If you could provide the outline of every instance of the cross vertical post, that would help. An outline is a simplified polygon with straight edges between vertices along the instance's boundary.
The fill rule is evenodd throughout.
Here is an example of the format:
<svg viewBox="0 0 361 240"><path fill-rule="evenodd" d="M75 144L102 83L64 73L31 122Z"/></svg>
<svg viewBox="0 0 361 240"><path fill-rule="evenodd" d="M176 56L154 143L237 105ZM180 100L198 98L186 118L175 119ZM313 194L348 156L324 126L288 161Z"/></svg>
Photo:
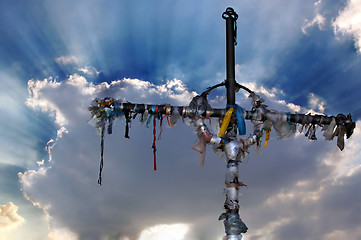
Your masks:
<svg viewBox="0 0 361 240"><path fill-rule="evenodd" d="M227 104L234 105L235 103L235 45L237 44L236 39L236 20L238 19L238 15L234 12L233 8L228 7L221 17L226 20L226 77L227 99Z"/></svg>
<svg viewBox="0 0 361 240"><path fill-rule="evenodd" d="M221 214L218 220L223 220L226 236L222 239L227 240L241 240L242 236L241 233L245 233L248 229L239 216L239 191L238 168L239 162L237 157L239 154L240 150L236 132L237 118L233 112L226 134L229 141L226 143L224 148L226 155L227 169L226 167L225 182L226 186L225 191L226 199L224 205L226 212ZM236 37L237 33L237 22L238 16L234 9L229 7L222 15L222 18L226 20L226 83L225 81L227 92L227 109L236 108L235 93L236 86L235 75L235 46L237 43Z"/></svg>

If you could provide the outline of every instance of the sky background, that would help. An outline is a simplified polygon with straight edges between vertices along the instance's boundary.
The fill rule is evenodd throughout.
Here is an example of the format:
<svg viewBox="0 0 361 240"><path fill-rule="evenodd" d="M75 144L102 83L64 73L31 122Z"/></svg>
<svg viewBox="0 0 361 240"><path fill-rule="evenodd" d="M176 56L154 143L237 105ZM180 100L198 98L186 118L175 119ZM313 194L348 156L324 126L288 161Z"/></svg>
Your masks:
<svg viewBox="0 0 361 240"><path fill-rule="evenodd" d="M221 16L226 7L232 6L238 14L238 44L236 48L236 80L263 96L270 109L302 113L315 112L331 115L351 113L356 126L353 136L346 142L344 151L339 151L335 140L327 143L318 130L318 141L310 141L301 134L280 141L273 132L269 144L259 155L252 148L240 167L240 180L249 186L241 189L241 216L249 228L249 232L243 235L245 240L308 240L361 239L361 131L360 82L361 70L361 0L286 1L282 0L262 1L241 0L235 1L204 0L198 1L183 0L121 1L110 0L64 1L27 1L1 0L0 5L0 153L0 240L40 239L59 240L161 240L165 239L186 240L220 239L224 234L223 223L216 220L223 211L225 162L208 148L204 167L198 166L198 153L190 148L196 139L193 127L179 121L175 128L164 128L161 140L157 141L158 170L153 172L152 129L140 124L137 118L132 122L129 139L124 138L125 121L116 121L112 135L105 136L105 157L102 187L97 184L100 150L100 136L87 121L91 116L87 109L93 98L107 96L138 103L188 105L193 96L225 79L225 22ZM213 107L225 107L225 89L220 88L210 94L209 100ZM237 103L250 110L250 101L244 93L237 93ZM253 132L249 124L247 134Z"/></svg>

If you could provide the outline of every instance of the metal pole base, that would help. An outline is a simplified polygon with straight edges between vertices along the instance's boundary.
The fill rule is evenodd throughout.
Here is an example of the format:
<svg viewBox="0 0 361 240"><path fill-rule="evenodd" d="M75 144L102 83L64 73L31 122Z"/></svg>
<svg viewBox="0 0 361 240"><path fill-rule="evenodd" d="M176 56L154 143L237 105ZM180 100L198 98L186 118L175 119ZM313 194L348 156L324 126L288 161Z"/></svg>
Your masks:
<svg viewBox="0 0 361 240"><path fill-rule="evenodd" d="M223 237L223 240L242 240L242 236L240 235L227 235Z"/></svg>

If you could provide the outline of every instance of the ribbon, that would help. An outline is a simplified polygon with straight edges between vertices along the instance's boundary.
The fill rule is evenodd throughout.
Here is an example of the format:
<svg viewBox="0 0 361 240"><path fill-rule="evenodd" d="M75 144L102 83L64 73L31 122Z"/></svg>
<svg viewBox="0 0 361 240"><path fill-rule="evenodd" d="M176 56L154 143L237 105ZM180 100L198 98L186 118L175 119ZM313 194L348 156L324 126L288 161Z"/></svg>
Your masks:
<svg viewBox="0 0 361 240"><path fill-rule="evenodd" d="M231 105L227 104L227 110L228 108L232 108L236 109L236 112L235 112L237 120L237 126L239 135L245 135L246 133L246 127L244 117L244 111L242 107L236 104L235 105Z"/></svg>
<svg viewBox="0 0 361 240"><path fill-rule="evenodd" d="M157 151L156 146L156 118L154 115L153 122L153 144L152 144L154 159L154 171L158 170L157 169L156 164L156 149ZM158 110L158 104L155 109L154 114L157 114Z"/></svg>
<svg viewBox="0 0 361 240"><path fill-rule="evenodd" d="M266 132L266 136L265 140L264 147L267 147L270 137L271 130L267 130Z"/></svg>
<svg viewBox="0 0 361 240"><path fill-rule="evenodd" d="M102 183L102 177L103 163L104 147L104 136L105 126L102 126L101 133L101 158L99 171L98 184L101 185Z"/></svg>
<svg viewBox="0 0 361 240"><path fill-rule="evenodd" d="M232 114L234 110L234 108L230 107L232 108L229 108L225 115L224 120L223 118L222 124L220 130L218 134L219 138L220 136L221 138L226 131L228 127Z"/></svg>
<svg viewBox="0 0 361 240"><path fill-rule="evenodd" d="M146 127L149 128L149 125L151 121L152 117L152 115L150 115L146 122ZM154 117L155 119L155 116Z"/></svg>
<svg viewBox="0 0 361 240"><path fill-rule="evenodd" d="M108 126L107 131L109 135L113 133L112 132L113 119L114 118L110 117L108 119Z"/></svg>
<svg viewBox="0 0 361 240"><path fill-rule="evenodd" d="M167 106L166 111L166 112L164 116L162 118L160 115L160 132L158 138L159 141L161 138L161 137L163 130L163 119L166 118L168 123L168 126L171 127L170 121L169 118L169 109Z"/></svg>
<svg viewBox="0 0 361 240"><path fill-rule="evenodd" d="M130 113L128 112L125 113L126 123L125 134L125 138L129 138L127 139L131 138L129 136L129 123L131 122L130 117Z"/></svg>
<svg viewBox="0 0 361 240"><path fill-rule="evenodd" d="M104 100L100 103L100 107L106 106L110 106L113 102L114 103L115 100L111 98L104 98Z"/></svg>
<svg viewBox="0 0 361 240"><path fill-rule="evenodd" d="M163 131L163 121L164 117L160 119L159 130L160 131L158 136L158 140L161 140L161 136Z"/></svg>

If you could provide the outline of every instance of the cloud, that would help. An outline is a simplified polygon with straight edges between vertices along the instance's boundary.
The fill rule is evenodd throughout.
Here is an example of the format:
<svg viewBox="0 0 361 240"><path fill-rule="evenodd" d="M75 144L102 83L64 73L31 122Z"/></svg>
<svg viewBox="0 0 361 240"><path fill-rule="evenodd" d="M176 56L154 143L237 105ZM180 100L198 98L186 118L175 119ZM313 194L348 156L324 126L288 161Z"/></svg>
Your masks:
<svg viewBox="0 0 361 240"><path fill-rule="evenodd" d="M310 21L309 20L305 20L305 22L303 26L302 27L302 32L305 34L307 34L307 29L315 25L317 25L320 30L324 30L323 29L325 25L326 20L324 16L319 13L317 13L315 17Z"/></svg>
<svg viewBox="0 0 361 240"><path fill-rule="evenodd" d="M17 213L18 209L18 207L11 202L8 202L8 203L4 205L0 205L0 230L8 229L13 228L17 226L25 221L26 220Z"/></svg>
<svg viewBox="0 0 361 240"><path fill-rule="evenodd" d="M89 66L84 66L86 67L82 67L77 70L84 74L92 76L93 75L98 75L101 73L98 71L93 67Z"/></svg>
<svg viewBox="0 0 361 240"><path fill-rule="evenodd" d="M326 105L326 101L321 98L317 96L313 93L311 93L310 92L308 101L309 105L310 108L315 110L317 112L324 113Z"/></svg>
<svg viewBox="0 0 361 240"><path fill-rule="evenodd" d="M355 46L358 50L359 53L361 53L361 1L359 0L348 0L346 7L341 11L340 10L339 14L333 23L334 30L335 34L338 34L352 36L355 42Z"/></svg>
<svg viewBox="0 0 361 240"><path fill-rule="evenodd" d="M107 228L103 231L94 231L89 229L84 222L80 229L69 227L65 219L58 220L57 200L52 198L59 195L48 187L52 185L55 189L63 184L55 179L59 177L67 179L79 180L87 185L86 195L97 189L96 182L91 181L96 174L98 157L97 137L93 128L85 122L90 118L87 108L91 100L97 96L101 97L104 95L123 98L136 101L138 97L142 100L153 101L158 101L163 98L165 102L176 104L188 103L196 93L188 91L184 84L176 79L170 80L160 86L136 79L126 79L114 81L110 84L104 83L94 85L90 83L81 75L73 74L65 81L61 83L51 79L47 79L35 81L29 81L29 88L30 96L26 104L30 106L53 115L59 127L56 140L49 140L49 161L45 162L38 170L31 170L19 175L26 197L35 204L44 209L51 219L61 224L51 224L52 234L54 238L67 230L69 234L73 236L73 232L88 237L105 235ZM84 154L78 152L82 147L75 152L69 149L62 153L57 151L63 147L68 148L79 141L79 146L86 147ZM93 158L94 162L93 169L86 167L86 171L75 172L76 168L83 169L78 164L83 161L87 162ZM115 219L107 214L97 212L107 224ZM97 203L103 197L95 196L93 202L87 206L96 209ZM119 226L115 227L113 223L109 230L114 231L118 228L139 229L136 227ZM84 221L83 215L75 217L78 224ZM58 164L62 165L64 172L58 175ZM91 215L94 220L98 217L96 212L84 214ZM94 139L91 144L95 144L95 148L89 145L86 139ZM43 195L42 191L37 191L44 187L49 194ZM62 198L68 199L73 193L68 192ZM51 181L42 182L50 176L55 176ZM107 204L115 205L113 197ZM141 228L137 231L129 232L136 235L140 233ZM84 205L75 200L74 204ZM66 140L70 135L72 140ZM61 115L61 122L57 116ZM67 171L75 171L74 174ZM74 177L65 176L69 174ZM43 185L42 188L36 184ZM64 207L70 210L71 207ZM67 157L63 156L64 152Z"/></svg>
<svg viewBox="0 0 361 240"><path fill-rule="evenodd" d="M320 0L314 3L314 16L312 20L306 19L305 18L304 23L302 27L302 31L304 34L308 34L307 30L312 27L316 25L317 25L320 31L324 30L325 26L327 21L325 16L323 15L322 10L323 12L322 6L323 8L323 2L325 1Z"/></svg>
<svg viewBox="0 0 361 240"><path fill-rule="evenodd" d="M48 236L50 240L78 240L78 239L77 235L72 232L69 231L69 230L62 228L55 228L57 229L53 229L48 235Z"/></svg>
<svg viewBox="0 0 361 240"><path fill-rule="evenodd" d="M330 149L322 142L323 146L318 148L318 152L312 151L313 158L311 159L309 154L302 154L303 164L306 166L304 174L294 178L294 183L285 185L266 197L253 207L244 210L251 216L251 223L256 230L251 232L247 235L247 239L252 239L262 240L275 238L276 239L334 239L335 236L346 236L352 239L357 239L360 235L360 206L361 194L354 192L353 194L351 189L361 181L361 164L360 160L357 156L359 151L361 134L360 133L361 128L357 127L354 135L348 143L348 147L342 153L336 149ZM255 208L261 208L265 211L259 216L253 216L258 213ZM292 168L292 174L297 174L298 170ZM265 217L259 222L252 222L260 219L261 216ZM296 157L296 154L292 154L293 161ZM361 122L359 120L356 124L360 126ZM269 178L279 178L274 175ZM285 151L284 156L289 156ZM294 161L293 165L298 165Z"/></svg>
<svg viewBox="0 0 361 240"><path fill-rule="evenodd" d="M75 238L96 239L108 237L135 239L139 238L149 226L164 224L168 226L181 222L190 227L184 239L210 239L223 233L223 224L216 219L222 211L224 181L223 177L225 165L210 151L206 154L207 162L204 168L197 167L198 154L190 148L196 138L191 127L187 126L180 121L176 128L164 129L162 140L157 142L158 171L152 171L152 129L141 126L137 119L133 120L130 129L130 139L124 139L124 122L118 120L114 124L113 135L105 136L105 157L102 187L96 185L99 163L99 139L94 128L86 123L90 116L87 108L93 98L108 96L139 103L166 103L186 105L196 93L188 89L181 80L174 79L159 85L137 79L128 78L107 83L90 84L84 76L74 74L62 82L45 80L28 82L32 89L28 102L33 103L32 107L41 106L38 110L60 112L66 121L60 121L58 135L51 150L51 162L47 161L37 170L30 170L20 175L23 190L28 198L46 211L53 236L67 234ZM348 141L344 152L339 153L335 143L319 141L314 143L297 136L284 141L277 141L273 135L267 148L263 149L263 156L258 156L252 149L250 155L240 167L240 176L250 188L242 190L241 207L241 215L249 227L248 239L265 239L257 229L267 230L270 236L278 236L284 240L292 229L305 229L319 222L323 222L328 215L314 209L325 209L332 204L332 212L339 211L347 214L350 210L342 204L359 195L347 191L358 181L357 158L352 166L346 158L360 149L357 143L348 150ZM262 86L248 85L261 93L272 109L288 111L293 108L302 108L279 99L282 91L275 89L268 90ZM337 175L338 181L347 182L343 195L348 194L349 198L341 198L339 203L326 201L328 196L335 189L343 189L334 182ZM300 232L299 238L307 236L319 236L318 240L329 233L329 226L324 226L317 231ZM360 135L358 129L349 142L357 141ZM341 163L347 171L336 172L342 167L330 163ZM247 108L250 99L245 99L241 104ZM330 226L334 226L336 222L329 222ZM333 196L336 200L341 197Z"/></svg>
<svg viewBox="0 0 361 240"><path fill-rule="evenodd" d="M65 65L70 65L77 64L81 61L80 60L78 57L74 56L59 56L61 57L57 57L55 60L58 64Z"/></svg>
<svg viewBox="0 0 361 240"><path fill-rule="evenodd" d="M28 91L31 96L33 96L26 101L27 106L28 106L34 109L39 108L41 108L42 111L51 113L50 114L50 115L55 117L55 122L59 125L63 126L67 124L67 121L62 113L59 109L56 103L50 102L45 98L41 95L41 90L44 88L51 88L55 89L59 87L60 83L56 82L56 80L51 77L47 78L49 79L44 79L43 81L37 80L38 81L29 80L28 85Z"/></svg>
<svg viewBox="0 0 361 240"><path fill-rule="evenodd" d="M170 239L179 240L185 240L185 238L184 238L188 231L190 227L186 225L188 224L176 224L168 225L164 224L162 225L157 225L146 229L142 231L140 235L139 240L166 240Z"/></svg>

